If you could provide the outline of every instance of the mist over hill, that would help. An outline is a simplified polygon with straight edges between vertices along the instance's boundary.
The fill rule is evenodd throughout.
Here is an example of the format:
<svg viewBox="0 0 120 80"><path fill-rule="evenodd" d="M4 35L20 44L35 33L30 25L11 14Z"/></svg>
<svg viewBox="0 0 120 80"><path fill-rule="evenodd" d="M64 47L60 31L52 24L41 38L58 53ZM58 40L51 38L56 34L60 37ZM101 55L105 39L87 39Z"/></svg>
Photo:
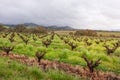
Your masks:
<svg viewBox="0 0 120 80"><path fill-rule="evenodd" d="M70 26L65 26L51 25L49 26L41 25L34 23L22 23L22 25L23 25L27 28L34 28L40 26L45 28L49 30L87 30L85 29L77 29ZM98 30L100 29L96 30L97 31L109 31L112 32L110 31L115 32L120 32L120 29L116 29L108 30ZM3 24L4 26L11 27L15 27L19 24ZM96 29L91 29L94 30Z"/></svg>
<svg viewBox="0 0 120 80"><path fill-rule="evenodd" d="M49 30L72 30L75 29L69 26L59 26L55 25L49 26L39 25L35 23L25 23L21 24L28 28L32 28L40 26L45 28ZM15 26L19 24L17 24L3 24L4 26L11 27L17 27Z"/></svg>

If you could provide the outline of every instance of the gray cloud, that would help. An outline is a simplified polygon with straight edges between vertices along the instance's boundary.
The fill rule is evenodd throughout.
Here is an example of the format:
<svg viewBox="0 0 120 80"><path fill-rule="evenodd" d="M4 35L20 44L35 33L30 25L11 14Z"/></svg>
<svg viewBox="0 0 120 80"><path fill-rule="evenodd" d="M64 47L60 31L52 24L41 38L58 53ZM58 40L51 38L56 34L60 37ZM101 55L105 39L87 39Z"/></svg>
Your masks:
<svg viewBox="0 0 120 80"><path fill-rule="evenodd" d="M88 29L86 28L93 29L120 29L120 4L120 0L0 0L0 23L12 23L16 24L20 23L31 22L43 25L57 25L64 26L66 25L71 26L75 28L79 28Z"/></svg>

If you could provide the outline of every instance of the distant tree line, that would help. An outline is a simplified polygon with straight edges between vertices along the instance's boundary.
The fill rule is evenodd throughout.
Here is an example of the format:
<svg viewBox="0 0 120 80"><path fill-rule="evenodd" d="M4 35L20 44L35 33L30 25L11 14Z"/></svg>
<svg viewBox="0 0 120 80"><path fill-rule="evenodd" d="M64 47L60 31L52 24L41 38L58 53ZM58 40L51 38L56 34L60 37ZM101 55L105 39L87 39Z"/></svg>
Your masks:
<svg viewBox="0 0 120 80"><path fill-rule="evenodd" d="M10 28L3 26L5 25L0 24L0 32L13 32L26 33L34 33L35 34L40 33L44 33L42 34L47 33L47 29L41 26L34 27L32 28L28 28L25 26L21 24L19 24L14 27L8 27Z"/></svg>
<svg viewBox="0 0 120 80"><path fill-rule="evenodd" d="M0 26L0 31L4 31L6 29L1 23Z"/></svg>
<svg viewBox="0 0 120 80"><path fill-rule="evenodd" d="M74 35L77 36L97 36L97 32L94 30L79 30L77 31L76 31Z"/></svg>

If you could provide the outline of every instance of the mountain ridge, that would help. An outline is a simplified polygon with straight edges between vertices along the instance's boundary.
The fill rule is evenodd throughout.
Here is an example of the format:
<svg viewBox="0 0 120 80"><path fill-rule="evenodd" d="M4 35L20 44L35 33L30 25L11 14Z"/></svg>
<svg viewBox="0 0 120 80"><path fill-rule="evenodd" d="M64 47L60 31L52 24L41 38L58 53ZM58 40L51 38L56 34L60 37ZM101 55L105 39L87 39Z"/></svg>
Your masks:
<svg viewBox="0 0 120 80"><path fill-rule="evenodd" d="M21 24L28 28L32 28L40 26L45 28L49 30L70 30L75 29L69 26L56 26L58 25L47 26L39 25L35 23L23 23ZM13 27L17 26L19 24L3 24L4 26Z"/></svg>

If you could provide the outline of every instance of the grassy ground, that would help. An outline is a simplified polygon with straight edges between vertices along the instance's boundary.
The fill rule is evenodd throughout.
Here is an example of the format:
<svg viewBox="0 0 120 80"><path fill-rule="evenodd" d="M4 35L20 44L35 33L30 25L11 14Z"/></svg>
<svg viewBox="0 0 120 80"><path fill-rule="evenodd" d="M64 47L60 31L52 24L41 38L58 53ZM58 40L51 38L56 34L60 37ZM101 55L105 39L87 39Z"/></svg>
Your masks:
<svg viewBox="0 0 120 80"><path fill-rule="evenodd" d="M98 35L109 36L113 35L118 36L120 37L120 32L108 32L102 31L98 31L97 33ZM55 33L57 33L61 35L67 35L71 32L75 33L77 31L75 30L69 30L71 31L68 30L66 31L55 31Z"/></svg>
<svg viewBox="0 0 120 80"><path fill-rule="evenodd" d="M46 72L42 71L42 69L40 69L34 66L33 67L31 66L27 66L21 63L19 63L15 61L11 60L7 58L0 57L0 80L83 80L79 78L78 77L67 74L64 73L64 72L56 70L50 70Z"/></svg>
<svg viewBox="0 0 120 80"><path fill-rule="evenodd" d="M116 56L120 55L120 48L118 48L115 52L115 53L110 56L107 55L106 52L105 48L101 45L104 43L96 44L95 43L96 39L90 39L88 40L94 44L90 46L86 46L86 45L83 41L79 42L77 42L78 46L75 50L72 51L69 45L65 44L58 36L54 36L56 37L52 40L52 44L47 48L46 47L47 51L47 54L45 55L45 59L53 60L63 62L69 63L75 65L79 65L83 67L86 67L86 63L82 57L81 59L82 54L86 54L89 59L91 60L91 59L95 60L99 58L101 58L102 65L101 63L100 66L97 67L97 70L108 71L113 72L117 74L120 74L120 66L119 68L120 64L119 64L120 62L119 57ZM8 39L10 35L8 35L8 37L4 39L2 37L0 40L0 46L5 45L14 45L15 47L13 51L10 53L20 54L22 55L23 54L27 56L30 56L35 57L35 52L40 49L45 48L45 47L42 43L42 39L38 39L37 41L33 41L32 38L31 36L30 38L30 40L27 46L21 39L20 39L18 35L15 36L15 42L11 43L8 40ZM113 42L116 42L116 40L112 40L112 41L108 41L107 44L111 46ZM48 38L51 36L48 36L44 38Z"/></svg>

